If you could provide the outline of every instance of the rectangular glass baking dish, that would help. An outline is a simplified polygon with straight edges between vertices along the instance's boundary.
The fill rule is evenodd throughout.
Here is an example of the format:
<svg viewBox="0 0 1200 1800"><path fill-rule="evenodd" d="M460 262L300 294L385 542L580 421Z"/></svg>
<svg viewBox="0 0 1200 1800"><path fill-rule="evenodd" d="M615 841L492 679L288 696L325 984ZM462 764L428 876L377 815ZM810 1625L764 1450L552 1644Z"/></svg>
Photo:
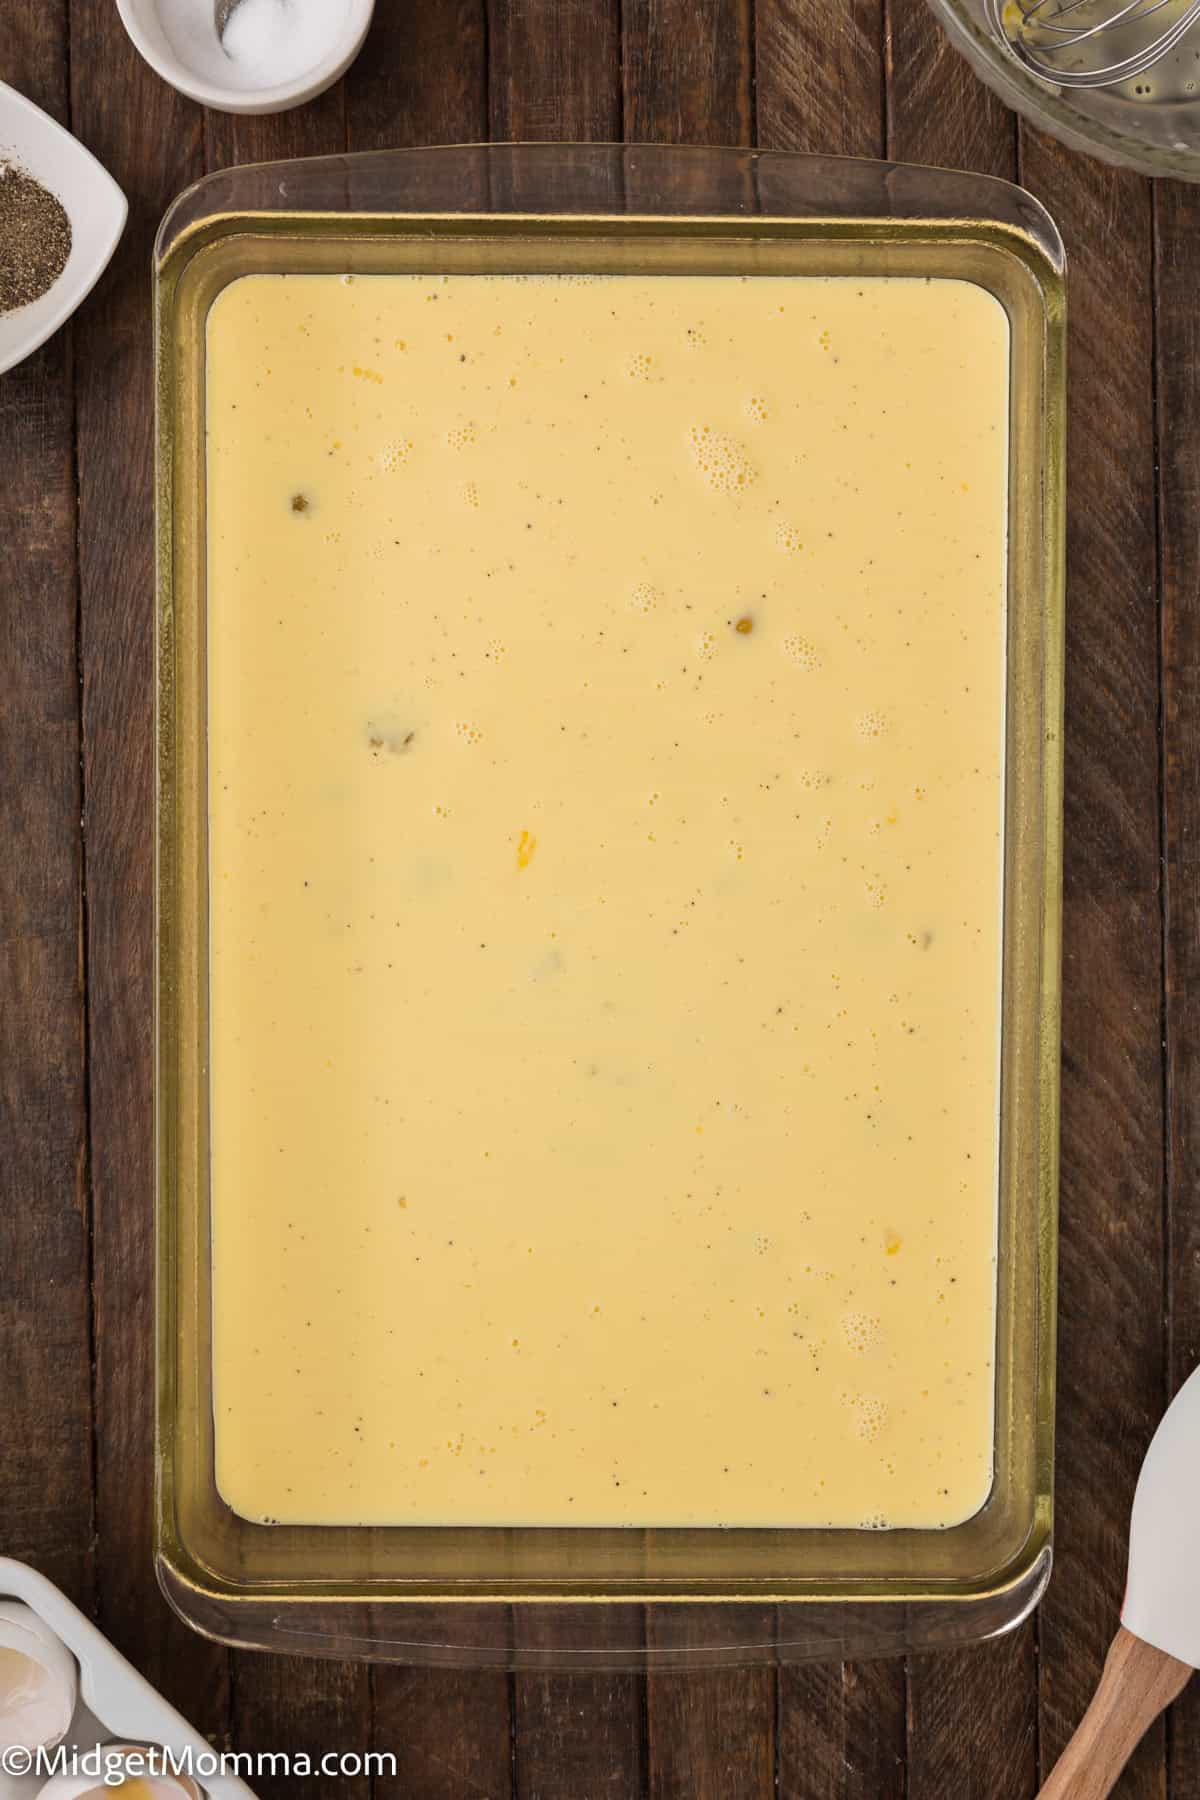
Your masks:
<svg viewBox="0 0 1200 1800"><path fill-rule="evenodd" d="M183 194L162 222L156 256L158 579L157 1209L158 1361L155 1558L164 1593L193 1627L228 1642L343 1656L500 1666L649 1666L871 1654L962 1642L1011 1628L1036 1602L1050 1574L1052 1505L1061 879L1065 262L1055 225L1029 194L996 179L882 163L733 150L520 145L386 152L235 169L210 176ZM943 1531L348 1528L255 1525L234 1514L216 1491L211 1387L208 1151L205 459L205 319L221 288L248 272L595 272L942 276L975 281L997 297L1011 321L1004 905L995 1482L987 1504L965 1524Z"/></svg>

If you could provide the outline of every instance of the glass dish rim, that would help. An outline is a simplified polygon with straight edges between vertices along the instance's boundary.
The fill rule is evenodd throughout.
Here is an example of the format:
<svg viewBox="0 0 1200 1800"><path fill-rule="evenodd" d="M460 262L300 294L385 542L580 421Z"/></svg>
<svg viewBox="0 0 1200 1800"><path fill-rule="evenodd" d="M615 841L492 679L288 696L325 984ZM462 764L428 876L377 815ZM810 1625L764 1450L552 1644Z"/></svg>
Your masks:
<svg viewBox="0 0 1200 1800"><path fill-rule="evenodd" d="M173 1006L172 971L160 958L158 975L159 1067L159 1429L156 1462L156 1558L162 1582L174 1604L206 1594L209 1611L237 1603L247 1590L215 1579L180 1536L173 1500L172 1446L178 1349L174 1305L177 1218L169 1203L170 1180L164 1152L169 1133L163 1130L164 1111L172 1106L171 1080L164 1078ZM532 225L558 228L559 234L581 242L590 228L600 227L616 238L619 226L644 226L647 236L695 235L706 223L724 226L731 236L765 237L771 227L787 226L793 238L863 239L865 226L876 228L881 239L913 239L913 224L925 225L928 235L952 241L963 222L958 214L935 220L919 216L837 215L711 212L687 213L663 209L634 212L401 212L399 217L435 225L449 235L499 236ZM897 169L936 181L940 173L855 159L809 157L793 153L630 146L490 146L478 145L307 159L303 164L257 165L208 177L184 193L168 213L158 236L169 274L185 255L188 261L212 230L210 217L187 218L188 208L222 179L322 164L328 169L367 160L401 169L407 159L421 157L532 158L548 165L573 154L678 159L692 154L710 164L735 158L748 165L766 160L820 173L854 164L865 170ZM649 1600L675 1605L701 1597L706 1601L822 1601L845 1594L847 1600L889 1605L918 1597L899 1582L875 1587L834 1577L812 1582L801 1592L791 1586L775 1594L769 1586L729 1583L682 1591L644 1586L625 1579L610 1593L593 1581L582 1594L562 1585L544 1591L534 1582L527 1582L522 1593L505 1586L494 1598L545 1604ZM159 773L172 765L163 734L173 725L173 681L166 667L174 637L172 509L169 447L164 442L170 372L166 352L163 262L158 273L160 453L159 476ZM1062 245L1043 208L1029 202L1047 226L1047 237L1031 251L1029 238L1009 222L978 221L975 235L1037 264L1037 277L1047 289L1046 378L1052 391L1062 388ZM1053 430L1044 447L1054 465L1043 470L1045 523L1041 542L1044 582L1043 596L1051 638L1047 643L1046 696L1061 711L1061 443L1053 443ZM1051 1027L1057 1064L1057 944L1061 898L1061 827L1055 816L1055 793L1061 794L1061 750L1046 750L1043 756L1043 784L1049 807L1044 848L1048 858L1041 925L1045 938L1044 1028ZM934 1583L922 1590L930 1602L947 1599L954 1605L1016 1591L1035 1567L1048 1573L1051 1510L1050 1447L1046 1445L1044 1475L1029 1534L996 1584L986 1575L972 1588L939 1589ZM1042 1293L1041 1352L1044 1365L1039 1380L1039 1403L1052 1413L1054 1258L1052 1218L1057 1121L1057 1080L1045 1098L1052 1114L1041 1122L1053 1145L1042 1172L1044 1186L1038 1254L1041 1280L1049 1295ZM385 1591L362 1581L339 1582L317 1577L312 1583L261 1582L254 1592L284 1610L320 1595L330 1605L367 1601L377 1606ZM174 797L160 779L159 887L156 944L163 951L163 916L171 907L164 888L173 857L168 824ZM455 1604L481 1601L482 1583L460 1591L445 1581L426 1594L412 1584L385 1590L391 1598ZM260 227L282 218L288 231L307 216L302 209L270 208L239 213L240 222ZM1022 191L993 177L952 177L984 196L1002 192L1028 200ZM373 221L393 219L396 208L353 214ZM199 1608L189 1604L181 1608L194 1624Z"/></svg>

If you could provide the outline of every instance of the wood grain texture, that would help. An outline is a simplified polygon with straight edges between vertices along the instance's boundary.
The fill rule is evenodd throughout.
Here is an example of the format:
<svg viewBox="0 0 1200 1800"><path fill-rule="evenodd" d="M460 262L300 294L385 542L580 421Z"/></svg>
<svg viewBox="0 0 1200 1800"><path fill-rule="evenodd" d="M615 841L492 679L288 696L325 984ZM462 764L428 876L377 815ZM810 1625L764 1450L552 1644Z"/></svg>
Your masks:
<svg viewBox="0 0 1200 1800"><path fill-rule="evenodd" d="M1158 797L1159 777L1150 197L1148 183L1076 156L1022 127L1022 169L1027 185L1046 202L1065 236L1071 268L1066 773L1061 1225L1056 1568L1041 1614L1041 1761L1046 1775L1087 1706L1119 1617L1133 1484L1165 1398L1163 1193L1162 1012ZM1158 1726L1135 1756L1120 1792L1126 1800L1160 1800L1164 1789L1163 1732Z"/></svg>
<svg viewBox="0 0 1200 1800"><path fill-rule="evenodd" d="M83 752L88 891L89 1054L95 1254L98 1589L101 1624L127 1655L203 1728L220 1733L226 1718L225 1655L173 1621L155 1585L150 1547L154 1371L152 1054L153 1036L153 401L150 326L150 258L154 229L169 199L201 172L201 115L152 75L130 45L113 7L72 0L73 127L124 188L130 202L130 223L113 265L77 320L75 329L83 708Z"/></svg>
<svg viewBox="0 0 1200 1800"><path fill-rule="evenodd" d="M427 0L419 6L408 0L377 0L372 26L363 50L346 77L346 121L348 149L362 151L423 144L469 143L488 136L487 75L487 17L485 0ZM437 80L430 80L430 70L437 70Z"/></svg>
<svg viewBox="0 0 1200 1800"><path fill-rule="evenodd" d="M328 1750L358 1750L372 1739L372 1692L369 1671L363 1664L338 1661L316 1664L254 1653L231 1653L231 1737L236 1750L253 1754L287 1748L308 1753L316 1763ZM278 115L242 116L207 110L204 116L205 167L210 171L234 164L341 153L346 148L346 113L344 87L339 82L310 104ZM366 1800L372 1788L368 1775L342 1777L314 1775L304 1781L314 1800ZM267 1776L257 1784L263 1800L281 1799L295 1785L282 1776Z"/></svg>
<svg viewBox="0 0 1200 1800"><path fill-rule="evenodd" d="M509 1679L503 1671L402 1668L379 1665L373 1672L375 1688L375 1750L396 1756L396 1776L377 1775L374 1790L377 1800L513 1800L513 1747Z"/></svg>
<svg viewBox="0 0 1200 1800"><path fill-rule="evenodd" d="M497 140L619 141L622 135L619 0L488 0L488 52L490 135Z"/></svg>
<svg viewBox="0 0 1200 1800"><path fill-rule="evenodd" d="M902 1800L907 1791L905 1682L903 1664L893 1658L840 1665L813 1664L782 1668L779 1675L778 1792L789 1800Z"/></svg>
<svg viewBox="0 0 1200 1800"><path fill-rule="evenodd" d="M75 489L71 342L65 333L0 381L0 840L0 1194L0 1403L7 1454L0 1460L0 1543L8 1553L36 1564L86 1606L91 1602L93 1571L92 1417L84 988L82 953L82 863ZM68 121L66 8L51 4L18 13L5 40L4 78L62 122Z"/></svg>
<svg viewBox="0 0 1200 1800"><path fill-rule="evenodd" d="M878 157L884 150L885 107L884 16L881 0L857 0L837 8L814 7L808 0L756 0L756 69L759 142L764 148ZM822 1664L781 1668L778 1678L778 1773L780 1793L798 1800L883 1800L905 1793L906 1674L900 1659L864 1664Z"/></svg>
<svg viewBox="0 0 1200 1800"><path fill-rule="evenodd" d="M519 1800L558 1800L561 1795L587 1796L587 1800L639 1800L646 1792L648 1754L644 1678L638 1673L591 1672L576 1674L519 1674L514 1681L514 1792ZM580 1627L591 1631L598 1647L607 1642L617 1652L642 1643L645 1629L642 1608L618 1607L608 1617L580 1620ZM514 1643L527 1650L557 1641L543 1616L534 1608L531 1616L514 1618Z"/></svg>
<svg viewBox="0 0 1200 1800"><path fill-rule="evenodd" d="M622 128L620 4L612 0L489 0L489 73L491 132L497 138L559 137L587 142L619 140ZM518 1672L512 1679L514 1793L524 1800L548 1800L560 1793L635 1799L643 1793L643 1689L638 1678L600 1674L567 1675ZM537 1609L530 1617L513 1616L514 1644L534 1651L553 1642ZM599 1632L642 1635L640 1613L632 1609L617 1619L593 1621ZM573 176L566 170L562 203L575 205ZM601 204L620 202L615 189L594 195Z"/></svg>
<svg viewBox="0 0 1200 1800"><path fill-rule="evenodd" d="M116 264L67 334L0 383L0 825L21 854L0 859L0 1390L6 1439L21 1448L0 1470L0 1547L31 1556L85 1602L95 1590L102 1622L141 1669L214 1734L269 1748L338 1748L328 1734L397 1754L398 1775L375 1785L379 1800L614 1794L679 1796L950 1800L1029 1794L1079 1721L1117 1618L1130 1492L1142 1451L1167 1395L1200 1356L1200 1226L1196 1175L1200 633L1200 312L1200 195L1164 185L1157 190L1157 414L1151 325L1152 207L1148 188L1023 131L1023 174L1064 225L1072 257L1071 480L1062 1336L1057 1569L1040 1624L1040 1666L1033 1627L981 1650L913 1659L908 1690L907 1775L900 1761L904 1690L896 1663L693 1675L572 1679L376 1668L373 1727L360 1670L238 1657L231 1715L226 1656L170 1622L150 1571L151 429L148 248L162 207L205 163L334 148L519 136L739 141L755 123L765 146L870 154L889 153L1011 174L1015 125L942 41L922 0L879 1L742 0L380 0L371 35L341 94L270 121L205 119L145 71L105 0L5 0L0 33L4 76L63 118L70 67L74 127L130 192L133 218ZM1200 1692L1187 1692L1136 1758L1118 1793L1128 1800L1200 1800ZM95 1263L97 1487L91 1483L83 1024L77 600L81 649ZM1161 511L1161 632L1155 609L1155 498ZM42 1305L49 1271L59 1305Z"/></svg>
<svg viewBox="0 0 1200 1800"><path fill-rule="evenodd" d="M973 1650L913 1658L909 1670L908 1780L911 1800L940 1800L941 1795L962 1795L964 1800L1018 1800L1035 1792L1038 1783L1036 1623L1029 1623L1002 1641ZM1016 175L1017 143L1015 121L949 47L925 0L888 0L888 154L898 160L966 168L1012 180Z"/></svg>
<svg viewBox="0 0 1200 1800"><path fill-rule="evenodd" d="M735 0L623 0L622 23L625 128L628 141L748 144L754 135L754 25L752 2ZM755 1668L650 1675L646 1699L646 1741L648 1789L655 1799L738 1800L775 1791L775 1730L778 1693L774 1669ZM693 1617L667 1606L647 1608L647 1641L657 1648L704 1641L706 1633L724 1633L737 1642L744 1618L750 1642L768 1637L775 1621L760 1609L698 1609ZM741 173L734 169L728 204L733 211L745 203Z"/></svg>
<svg viewBox="0 0 1200 1800"><path fill-rule="evenodd" d="M1155 1648L1121 1627L1116 1633L1095 1694L1086 1713L1040 1792L1039 1800L1105 1800L1115 1790L1131 1754L1145 1733L1193 1677L1192 1667Z"/></svg>
<svg viewBox="0 0 1200 1800"><path fill-rule="evenodd" d="M1196 1042L1200 981L1200 447L1194 423L1200 415L1200 199L1199 190L1162 182L1155 189L1157 366L1157 413L1159 472L1166 992L1169 1306L1168 1311L1169 1382L1172 1393L1200 1362L1200 1043ZM1174 1800L1200 1800L1200 1683L1192 1683L1168 1718L1169 1769Z"/></svg>
<svg viewBox="0 0 1200 1800"><path fill-rule="evenodd" d="M1039 1779L1038 1758L1037 1668L1033 1627L1027 1626L992 1643L946 1654L914 1657L911 1662L908 1752L910 1800L939 1800L952 1794L962 1800L1022 1800L1036 1793Z"/></svg>
<svg viewBox="0 0 1200 1800"><path fill-rule="evenodd" d="M776 1672L763 1666L731 1669L653 1672L647 1678L647 1731L649 1755L649 1792L653 1800L769 1800L776 1792ZM649 1608L648 1642L673 1649L692 1641L700 1645L726 1641L766 1641L774 1624L771 1609L714 1607L677 1610L664 1606Z"/></svg>
<svg viewBox="0 0 1200 1800"><path fill-rule="evenodd" d="M926 0L887 0L887 154L895 159L971 170L1012 180L1016 173L1017 130L1015 118L975 75L965 60L951 47Z"/></svg>
<svg viewBox="0 0 1200 1800"><path fill-rule="evenodd" d="M378 0L371 33L346 82L345 125L347 148L354 153L396 146L475 141L487 137L486 13L484 0L433 0L415 7L407 0ZM382 1664L372 1671L374 1747L396 1757L396 1776L375 1778L375 1800L405 1800L416 1794L434 1799L507 1800L512 1790L512 1699L509 1679L502 1670L408 1669ZM453 1643L458 1628L455 1608L421 1611L421 1630Z"/></svg>
<svg viewBox="0 0 1200 1800"><path fill-rule="evenodd" d="M877 157L883 150L885 93L882 56L883 22L882 0L839 0L835 6L812 0L756 0L758 139L762 148Z"/></svg>
<svg viewBox="0 0 1200 1800"><path fill-rule="evenodd" d="M206 170L212 171L233 165L339 153L345 149L345 88L340 81L309 104L278 115L244 116L206 109L203 116L203 138Z"/></svg>
<svg viewBox="0 0 1200 1800"><path fill-rule="evenodd" d="M230 1705L230 1739L236 1751L255 1753L284 1752L309 1758L314 1771L298 1780L269 1768L252 1783L259 1800L295 1800L299 1790L306 1800L367 1800L373 1785L369 1773L346 1775L318 1772L324 1757L341 1753L363 1754L372 1744L369 1670L365 1664L244 1652L233 1657Z"/></svg>
<svg viewBox="0 0 1200 1800"><path fill-rule="evenodd" d="M622 9L622 62L625 138L630 143L715 143L747 145L753 141L752 0L625 0Z"/></svg>

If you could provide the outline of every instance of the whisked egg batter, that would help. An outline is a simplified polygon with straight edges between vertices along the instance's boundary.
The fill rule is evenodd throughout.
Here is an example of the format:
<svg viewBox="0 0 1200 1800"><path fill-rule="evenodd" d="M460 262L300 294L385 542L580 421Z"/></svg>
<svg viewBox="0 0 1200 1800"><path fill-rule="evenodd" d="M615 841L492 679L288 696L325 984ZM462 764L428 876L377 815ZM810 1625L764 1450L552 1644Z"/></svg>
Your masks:
<svg viewBox="0 0 1200 1800"><path fill-rule="evenodd" d="M254 276L224 291L207 325L212 1143L216 1448L220 1490L248 1518L307 1523L938 1526L965 1519L992 1482L1009 326L993 297L964 281L847 278Z"/></svg>

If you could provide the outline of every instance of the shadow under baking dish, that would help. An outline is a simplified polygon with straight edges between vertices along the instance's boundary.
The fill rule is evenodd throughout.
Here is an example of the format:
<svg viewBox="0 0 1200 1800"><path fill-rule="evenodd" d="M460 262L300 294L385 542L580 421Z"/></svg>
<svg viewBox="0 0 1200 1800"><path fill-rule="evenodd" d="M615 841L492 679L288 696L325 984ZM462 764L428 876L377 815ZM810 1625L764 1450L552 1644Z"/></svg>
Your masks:
<svg viewBox="0 0 1200 1800"><path fill-rule="evenodd" d="M159 464L159 1070L159 1374L156 1559L166 1595L196 1628L232 1642L402 1661L606 1666L856 1655L958 1642L1008 1629L1036 1602L1050 1570L1058 1063L1062 683L1063 257L1054 227L1032 198L1000 181L892 165L736 151L506 146L374 154L230 171L202 182L178 200L160 232L157 277ZM928 276L976 281L1005 307L1011 331L1003 969L994 1487L974 1518L948 1530L708 1529L262 1526L238 1517L217 1492L213 1443L209 1157L204 416L205 317L222 288L247 273L350 272Z"/></svg>

